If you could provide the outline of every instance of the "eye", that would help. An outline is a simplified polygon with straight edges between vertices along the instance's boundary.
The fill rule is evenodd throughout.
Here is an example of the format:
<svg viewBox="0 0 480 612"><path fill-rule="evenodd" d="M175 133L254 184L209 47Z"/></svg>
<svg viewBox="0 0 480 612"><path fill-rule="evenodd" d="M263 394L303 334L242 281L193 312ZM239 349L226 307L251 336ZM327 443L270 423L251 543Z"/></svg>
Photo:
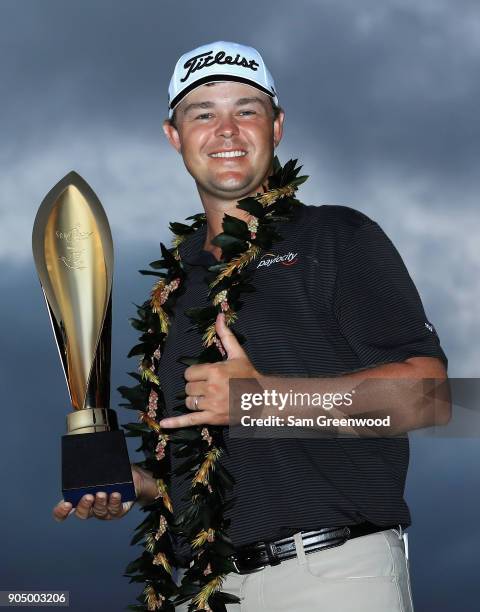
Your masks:
<svg viewBox="0 0 480 612"><path fill-rule="evenodd" d="M238 114L243 115L252 115L256 114L256 112L252 110L243 110Z"/></svg>
<svg viewBox="0 0 480 612"><path fill-rule="evenodd" d="M194 118L197 119L203 120L211 118L213 116L212 113L203 113Z"/></svg>

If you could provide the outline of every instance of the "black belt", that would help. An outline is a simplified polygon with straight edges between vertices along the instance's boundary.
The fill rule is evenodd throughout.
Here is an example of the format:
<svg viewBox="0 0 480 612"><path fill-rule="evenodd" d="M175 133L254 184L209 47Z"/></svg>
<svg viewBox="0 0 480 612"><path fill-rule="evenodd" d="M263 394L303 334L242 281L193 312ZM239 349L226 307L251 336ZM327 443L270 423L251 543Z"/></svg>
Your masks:
<svg viewBox="0 0 480 612"><path fill-rule="evenodd" d="M259 542L238 548L230 558L237 573L242 574L261 569L268 565L278 565L283 561L297 556L294 538L290 537L271 542ZM399 525L391 526L380 526L369 523L339 527L328 527L315 531L301 532L303 546L306 554L344 544L347 540L377 532L392 529L399 529Z"/></svg>

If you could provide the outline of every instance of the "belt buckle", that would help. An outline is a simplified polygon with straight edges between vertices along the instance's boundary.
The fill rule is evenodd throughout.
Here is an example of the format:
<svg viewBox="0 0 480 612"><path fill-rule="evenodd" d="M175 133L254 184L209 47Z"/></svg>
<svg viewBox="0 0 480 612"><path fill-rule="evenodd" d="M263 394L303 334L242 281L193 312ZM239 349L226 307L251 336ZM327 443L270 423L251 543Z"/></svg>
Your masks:
<svg viewBox="0 0 480 612"><path fill-rule="evenodd" d="M240 574L241 573L238 567L238 565L236 559L232 556L230 559L235 569L236 573Z"/></svg>
<svg viewBox="0 0 480 612"><path fill-rule="evenodd" d="M263 565L259 567L249 570L242 572L238 565L237 560L233 554L230 558L230 560L235 569L236 572L241 575L253 573L264 569L267 565Z"/></svg>

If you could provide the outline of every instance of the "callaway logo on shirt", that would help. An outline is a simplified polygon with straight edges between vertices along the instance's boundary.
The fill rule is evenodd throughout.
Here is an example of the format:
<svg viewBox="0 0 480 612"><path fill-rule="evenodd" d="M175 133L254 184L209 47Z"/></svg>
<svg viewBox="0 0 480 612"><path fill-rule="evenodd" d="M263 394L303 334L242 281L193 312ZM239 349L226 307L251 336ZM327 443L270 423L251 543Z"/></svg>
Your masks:
<svg viewBox="0 0 480 612"><path fill-rule="evenodd" d="M256 71L259 65L255 60L248 60L238 54L234 58L223 51L218 52L215 56L212 56L212 51L208 51L208 52L197 55L187 60L184 65L184 68L187 69L187 74L179 80L184 83L192 73L206 67L216 64L223 64L236 65L251 69Z"/></svg>
<svg viewBox="0 0 480 612"><path fill-rule="evenodd" d="M289 266L297 263L298 259L297 257L298 253L289 252L282 255L277 255L273 253L267 253L262 256L256 268L264 267L268 267L273 264L280 262L284 266Z"/></svg>

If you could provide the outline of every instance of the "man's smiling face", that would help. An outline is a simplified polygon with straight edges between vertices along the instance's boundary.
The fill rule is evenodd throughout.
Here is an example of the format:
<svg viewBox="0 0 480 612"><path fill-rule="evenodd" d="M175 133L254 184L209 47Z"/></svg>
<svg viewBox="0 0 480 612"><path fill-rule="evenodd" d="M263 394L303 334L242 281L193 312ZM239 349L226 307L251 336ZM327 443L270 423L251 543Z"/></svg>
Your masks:
<svg viewBox="0 0 480 612"><path fill-rule="evenodd" d="M257 191L271 171L274 146L280 142L284 116L282 111L275 120L270 98L257 89L244 83L226 81L202 85L189 93L176 108L176 128L165 121L164 130L170 142L182 155L186 168L195 180L200 191L220 199L235 200Z"/></svg>

